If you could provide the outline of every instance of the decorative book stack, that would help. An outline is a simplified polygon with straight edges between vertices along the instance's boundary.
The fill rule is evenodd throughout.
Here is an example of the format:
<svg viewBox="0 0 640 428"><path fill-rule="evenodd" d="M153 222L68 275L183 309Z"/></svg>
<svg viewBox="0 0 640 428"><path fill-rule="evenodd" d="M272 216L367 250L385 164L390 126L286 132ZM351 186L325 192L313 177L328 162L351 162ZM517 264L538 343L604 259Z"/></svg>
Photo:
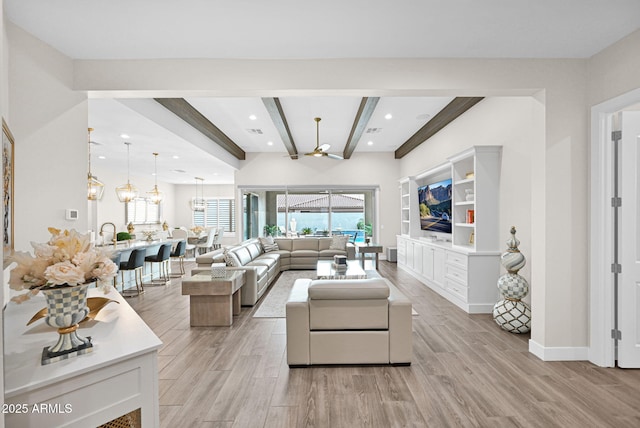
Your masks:
<svg viewBox="0 0 640 428"><path fill-rule="evenodd" d="M340 255L336 255L334 256L333 267L337 270L346 270L347 268L347 257L345 256Z"/></svg>

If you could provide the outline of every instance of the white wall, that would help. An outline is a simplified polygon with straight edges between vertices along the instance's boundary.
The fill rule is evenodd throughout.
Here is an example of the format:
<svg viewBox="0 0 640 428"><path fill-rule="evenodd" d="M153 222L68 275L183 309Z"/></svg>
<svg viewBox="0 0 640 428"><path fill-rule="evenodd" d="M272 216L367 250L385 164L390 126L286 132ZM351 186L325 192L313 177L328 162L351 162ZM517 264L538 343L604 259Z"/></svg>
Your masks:
<svg viewBox="0 0 640 428"><path fill-rule="evenodd" d="M383 246L395 246L395 237L399 232L400 215L399 210L399 192L400 162L393 158L393 153L356 153L350 159L341 161L327 158L302 157L296 161L276 153L268 154L247 153L247 158L241 169L236 172L235 181L236 186L285 186L290 185L331 187L332 186L379 186L379 230L376 235Z"/></svg>
<svg viewBox="0 0 640 428"><path fill-rule="evenodd" d="M87 230L86 176L87 172L87 101L86 94L73 90L73 61L9 22L7 27L10 46L9 59L9 115L11 119L11 129L15 139L15 248L19 250L31 250L30 241L44 242L50 238L47 227L74 228L80 231ZM75 221L64 220L66 208L78 209L80 218Z"/></svg>

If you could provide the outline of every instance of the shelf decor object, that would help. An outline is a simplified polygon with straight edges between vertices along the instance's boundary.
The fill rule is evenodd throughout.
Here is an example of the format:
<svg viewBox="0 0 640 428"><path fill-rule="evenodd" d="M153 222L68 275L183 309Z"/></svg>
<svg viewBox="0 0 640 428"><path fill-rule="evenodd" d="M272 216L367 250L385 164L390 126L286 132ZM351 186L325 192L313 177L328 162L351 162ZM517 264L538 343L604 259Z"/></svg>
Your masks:
<svg viewBox="0 0 640 428"><path fill-rule="evenodd" d="M508 248L506 252L502 254L501 264L508 271L498 279L498 288L503 298L495 304L493 311L493 317L497 324L503 329L512 333L526 333L530 331L531 311L528 305L520 300L528 294L529 289L529 285L526 279L518 274L518 271L525 266L526 260L523 254L519 251L518 246L520 242L516 237L516 230L513 226L510 231L511 237L507 242Z"/></svg>

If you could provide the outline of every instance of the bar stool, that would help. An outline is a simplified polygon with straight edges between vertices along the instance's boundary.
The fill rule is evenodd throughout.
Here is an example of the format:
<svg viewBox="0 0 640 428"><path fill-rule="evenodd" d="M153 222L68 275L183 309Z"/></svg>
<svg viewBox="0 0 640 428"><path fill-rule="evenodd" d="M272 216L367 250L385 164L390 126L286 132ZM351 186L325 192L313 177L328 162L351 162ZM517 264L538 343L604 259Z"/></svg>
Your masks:
<svg viewBox="0 0 640 428"><path fill-rule="evenodd" d="M171 252L170 257L172 259L178 259L180 268L180 275L175 275L175 277L179 277L185 274L184 264L184 260L186 252L186 246L187 242L181 239L177 244L174 250Z"/></svg>
<svg viewBox="0 0 640 428"><path fill-rule="evenodd" d="M167 243L161 245L156 255L147 256L144 258L144 262L151 263L151 281L153 284L153 263L159 263L160 280L166 284L169 280L168 267L171 251L171 243Z"/></svg>
<svg viewBox="0 0 640 428"><path fill-rule="evenodd" d="M145 249L133 249L128 260L124 262L120 262L119 268L122 276L122 290L121 294L126 297L133 297L138 295L144 293L144 289L142 285L142 270L144 266L145 256ZM136 291L125 290L125 284L124 271L131 271L133 269L136 286Z"/></svg>

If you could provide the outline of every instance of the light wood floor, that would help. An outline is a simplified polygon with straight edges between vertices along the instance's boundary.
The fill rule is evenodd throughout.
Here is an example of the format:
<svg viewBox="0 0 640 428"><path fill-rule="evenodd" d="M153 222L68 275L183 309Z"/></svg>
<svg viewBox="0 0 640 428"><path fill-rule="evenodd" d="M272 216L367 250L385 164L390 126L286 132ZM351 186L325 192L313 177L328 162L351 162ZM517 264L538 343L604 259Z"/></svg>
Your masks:
<svg viewBox="0 0 640 428"><path fill-rule="evenodd" d="M468 315L392 264L381 261L380 272L411 298L419 315L413 317L413 364L409 367L326 367L289 369L285 361L285 319L251 318L255 308L243 308L232 327L194 328L189 327L188 296L181 296L179 278L166 287L146 287L146 294L128 300L164 343L159 352L160 418L163 427L443 427L640 427L640 371L599 368L587 362L543 362L527 352L529 335L515 335L501 330L488 315Z"/></svg>

